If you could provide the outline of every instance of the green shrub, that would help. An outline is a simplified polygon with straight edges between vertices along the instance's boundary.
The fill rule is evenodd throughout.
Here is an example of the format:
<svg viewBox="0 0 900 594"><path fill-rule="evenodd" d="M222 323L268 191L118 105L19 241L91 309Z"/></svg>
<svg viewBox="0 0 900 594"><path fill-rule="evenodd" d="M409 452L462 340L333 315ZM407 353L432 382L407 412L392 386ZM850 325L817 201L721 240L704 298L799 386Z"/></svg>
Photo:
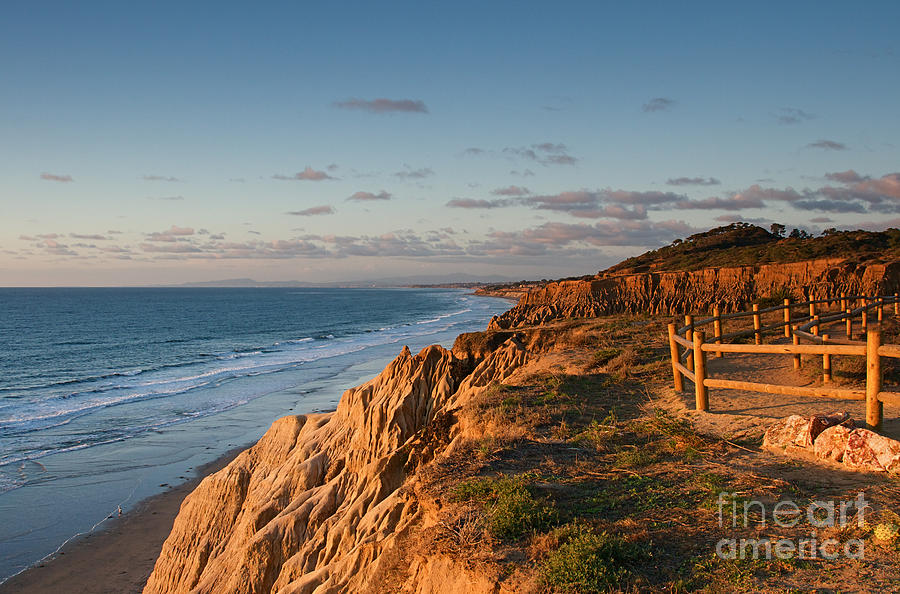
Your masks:
<svg viewBox="0 0 900 594"><path fill-rule="evenodd" d="M556 519L556 511L551 504L535 498L525 483L524 477L501 477L493 479L477 479L460 484L453 490L454 498L463 501L478 501L486 504L486 525L491 535L504 540L516 540L533 530L538 530L548 526Z"/></svg>
<svg viewBox="0 0 900 594"><path fill-rule="evenodd" d="M558 591L580 593L601 592L617 589L632 576L631 567L648 556L643 548L626 542L622 538L605 532L597 534L584 527L574 530L575 534L564 544L550 554L543 564L542 571L543 578L547 585Z"/></svg>

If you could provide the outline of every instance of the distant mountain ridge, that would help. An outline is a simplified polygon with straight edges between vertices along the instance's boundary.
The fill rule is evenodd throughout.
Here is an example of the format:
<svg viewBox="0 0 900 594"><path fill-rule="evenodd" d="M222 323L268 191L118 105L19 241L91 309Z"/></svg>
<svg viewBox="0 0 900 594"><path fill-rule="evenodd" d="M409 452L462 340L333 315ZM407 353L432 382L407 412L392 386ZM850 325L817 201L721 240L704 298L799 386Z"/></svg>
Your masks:
<svg viewBox="0 0 900 594"><path fill-rule="evenodd" d="M197 281L168 286L200 288L206 287L213 288L388 288L395 287L454 286L460 287L496 283L514 282L514 278L495 276L481 276L462 273L443 275L417 275L353 281L341 281L326 283L317 283L302 281L259 281L249 278L228 279L208 281Z"/></svg>

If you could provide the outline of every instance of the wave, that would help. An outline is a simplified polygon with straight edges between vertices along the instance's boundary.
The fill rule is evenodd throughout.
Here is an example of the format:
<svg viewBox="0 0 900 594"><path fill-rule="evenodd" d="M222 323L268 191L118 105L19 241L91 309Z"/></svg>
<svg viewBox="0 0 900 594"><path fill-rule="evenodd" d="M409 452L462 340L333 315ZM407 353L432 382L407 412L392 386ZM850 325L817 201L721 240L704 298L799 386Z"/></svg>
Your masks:
<svg viewBox="0 0 900 594"><path fill-rule="evenodd" d="M245 403L268 392L256 394L210 391L240 378L280 373L311 362L352 354L373 347L412 340L451 329L456 325L470 323L481 316L482 312L467 316L474 309L467 307L427 319L373 329L358 328L345 334L325 329L300 338L284 340L261 346L237 348L230 352L214 352L195 353L186 361L147 366L24 387L0 388L0 392L32 393L31 401L0 403L0 436L16 439L32 435L35 442L43 441L38 432L60 427L102 410L144 402L157 401L179 395L204 392L200 397L174 401L172 405L156 404L150 409L126 409L159 416L154 421L119 427L122 433L116 440L123 439L171 424L210 415ZM29 459L76 448L90 447L107 441L99 430L89 431L91 421L80 421L77 426L66 430L68 437L80 434L83 444L59 443L60 435L48 434L46 449L14 454L0 442L0 453ZM0 466L10 463L11 458L0 456ZM179 412L176 408L185 402L190 403Z"/></svg>

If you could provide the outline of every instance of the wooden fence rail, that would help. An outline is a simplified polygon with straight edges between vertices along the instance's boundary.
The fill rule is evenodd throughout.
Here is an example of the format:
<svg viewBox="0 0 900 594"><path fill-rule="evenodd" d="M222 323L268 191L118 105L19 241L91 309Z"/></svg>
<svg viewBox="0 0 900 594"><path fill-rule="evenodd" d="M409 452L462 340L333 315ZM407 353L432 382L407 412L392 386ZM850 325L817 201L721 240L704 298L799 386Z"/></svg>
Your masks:
<svg viewBox="0 0 900 594"><path fill-rule="evenodd" d="M684 391L684 377L694 382L696 409L709 411L709 388L724 388L778 394L866 401L866 423L871 429L880 430L883 422L883 404L900 405L900 393L882 391L881 357L900 358L900 345L882 344L881 327L885 306L892 305L894 316L900 316L900 294L888 296L842 295L838 298L814 300L792 303L787 299L780 305L764 308L754 303L750 312L737 312L723 315L718 307L714 308L712 317L695 320L691 314L685 315L683 328L671 322L668 329L674 385L677 391ZM864 356L866 360L866 389L827 387L803 387L735 380L718 377L709 377L707 363L708 352L722 358L727 353L792 355L795 369L801 369L801 355L815 355L823 357L823 383L831 383L831 356ZM752 317L752 328L723 333L724 322ZM763 344L762 335L776 330L792 340L792 344ZM822 332L826 325L844 321L846 338L841 338ZM762 315L783 311L783 322L762 326ZM859 317L861 332L867 340L854 340L853 321ZM753 344L731 343L725 341L753 335ZM878 323L869 324L869 314L874 310ZM708 342L704 328L711 325L713 332ZM826 311L833 305L840 306L837 312ZM794 315L796 308L802 308L804 314ZM800 339L813 344L800 344Z"/></svg>

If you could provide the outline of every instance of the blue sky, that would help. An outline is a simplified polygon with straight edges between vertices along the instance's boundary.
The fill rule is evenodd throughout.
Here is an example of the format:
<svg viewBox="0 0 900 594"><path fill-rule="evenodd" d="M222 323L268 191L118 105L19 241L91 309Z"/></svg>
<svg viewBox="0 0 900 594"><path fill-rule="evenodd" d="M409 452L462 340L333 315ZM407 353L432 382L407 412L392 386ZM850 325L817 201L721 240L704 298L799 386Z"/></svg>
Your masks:
<svg viewBox="0 0 900 594"><path fill-rule="evenodd" d="M519 278L555 277L594 272L632 255L715 225L740 220L808 229L900 227L900 121L897 116L900 58L894 30L900 11L896 2L844 3L595 3L269 3L262 7L229 3L59 3L6 1L0 26L0 201L0 285L149 284L242 277L327 281L459 272Z"/></svg>

